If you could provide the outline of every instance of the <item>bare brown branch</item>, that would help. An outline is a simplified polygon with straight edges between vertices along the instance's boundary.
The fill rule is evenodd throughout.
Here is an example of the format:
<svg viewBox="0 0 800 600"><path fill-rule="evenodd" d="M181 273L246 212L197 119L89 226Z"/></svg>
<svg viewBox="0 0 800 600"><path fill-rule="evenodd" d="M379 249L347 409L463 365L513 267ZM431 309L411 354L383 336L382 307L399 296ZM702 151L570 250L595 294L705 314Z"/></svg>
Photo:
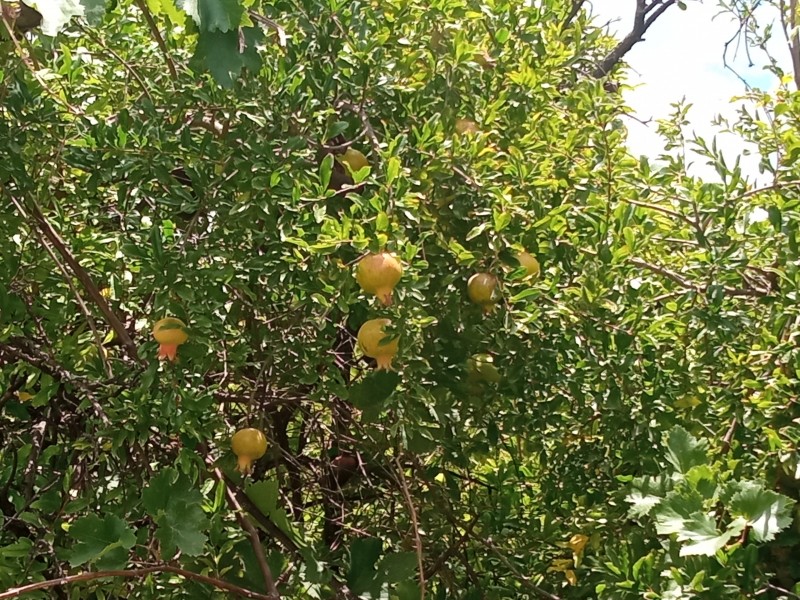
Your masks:
<svg viewBox="0 0 800 600"><path fill-rule="evenodd" d="M127 570L114 570L91 572L86 572L9 589L0 593L0 600L6 600L19 597L32 592L71 584L99 579L119 577L124 578L141 578L152 573L171 573L179 575L185 578L205 583L219 589L247 598L255 600L274 600L273 598L212 577L168 565L159 565Z"/></svg>
<svg viewBox="0 0 800 600"><path fill-rule="evenodd" d="M648 4L647 0L637 0L633 28L619 43L600 63L593 72L594 78L601 78L608 74L636 44L643 40L643 36L654 22L671 6L675 4L677 0L653 0Z"/></svg>

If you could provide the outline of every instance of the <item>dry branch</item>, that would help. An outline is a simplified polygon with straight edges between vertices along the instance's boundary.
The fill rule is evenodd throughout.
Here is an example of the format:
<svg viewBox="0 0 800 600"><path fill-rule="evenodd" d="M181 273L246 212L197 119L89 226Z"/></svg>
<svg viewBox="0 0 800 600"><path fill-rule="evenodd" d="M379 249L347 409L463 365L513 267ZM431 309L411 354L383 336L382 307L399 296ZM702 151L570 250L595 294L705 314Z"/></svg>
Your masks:
<svg viewBox="0 0 800 600"><path fill-rule="evenodd" d="M594 78L601 78L608 74L637 43L643 40L643 36L652 24L671 6L676 3L676 0L653 0L648 4L647 0L637 0L633 28L619 43L600 63L593 72Z"/></svg>

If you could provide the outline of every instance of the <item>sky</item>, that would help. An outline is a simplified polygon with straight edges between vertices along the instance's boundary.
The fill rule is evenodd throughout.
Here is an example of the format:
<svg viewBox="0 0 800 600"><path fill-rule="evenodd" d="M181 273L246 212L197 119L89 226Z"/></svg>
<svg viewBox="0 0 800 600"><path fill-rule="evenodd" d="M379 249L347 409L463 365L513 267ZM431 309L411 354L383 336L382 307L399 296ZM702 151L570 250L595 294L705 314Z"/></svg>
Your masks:
<svg viewBox="0 0 800 600"><path fill-rule="evenodd" d="M662 151L663 143L655 132L657 119L666 118L672 110L670 105L684 97L693 107L689 114L690 128L709 141L717 131L711 122L718 113L733 119L741 101L732 104L731 99L746 92L745 84L723 62L724 44L737 32L738 24L728 15L720 15L716 0L705 0L701 3L689 0L686 12L673 5L651 27L644 39L624 57L631 70L628 81L637 88L625 93L625 99L637 118L652 123L645 125L628 118L629 147L634 156L645 155L655 158ZM636 0L591 0L592 10L597 24L609 23L610 31L621 39L631 28ZM777 85L777 78L763 69L764 56L754 55L755 66L750 67L742 51L736 59L730 51L727 59L751 86L772 91ZM735 135L719 135L718 144L723 148L727 164L732 164L745 147ZM765 182L767 177L758 173L757 157L742 157L743 172L754 181ZM705 158L697 157L690 173L704 178L718 180L714 170L704 164ZM773 49L776 56L789 58L782 44L782 35L776 22ZM773 8L766 8L758 15L762 21L774 20Z"/></svg>

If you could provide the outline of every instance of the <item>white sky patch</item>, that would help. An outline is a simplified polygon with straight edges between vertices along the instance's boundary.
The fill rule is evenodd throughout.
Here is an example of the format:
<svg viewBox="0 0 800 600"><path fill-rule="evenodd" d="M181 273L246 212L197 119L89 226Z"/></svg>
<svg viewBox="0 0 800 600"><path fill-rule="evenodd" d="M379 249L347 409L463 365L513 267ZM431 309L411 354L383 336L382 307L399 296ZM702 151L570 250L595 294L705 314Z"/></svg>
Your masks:
<svg viewBox="0 0 800 600"><path fill-rule="evenodd" d="M649 123L645 126L634 119L627 119L629 148L634 156L644 155L654 158L663 152L663 142L656 133L657 120L667 118L673 110L671 105L683 98L693 106L688 115L690 135L692 131L710 144L715 134L727 164L731 167L740 155L743 174L752 181L764 182L767 178L758 172L759 157L755 154L744 156L745 144L735 135L721 133L712 123L718 114L735 123L736 109L743 101L731 103L732 97L745 94L746 86L723 62L724 45L736 33L738 25L729 14L721 14L714 0L707 0L702 4L687 2L687 11L672 6L653 24L645 36L624 58L629 67L627 84L637 86L624 95L636 118ZM610 31L620 39L631 29L635 7L635 0L593 0L592 5L596 25L609 23ZM772 91L777 85L777 79L762 68L766 58L756 50L753 55L754 66L750 67L742 47L734 58L735 41L729 50L728 61L751 86ZM717 182L720 178L703 157L692 156L691 174ZM776 21L772 41L773 55L781 59L787 58L779 25ZM764 10L758 17L764 22L777 16ZM789 72L787 62L782 60L785 69Z"/></svg>

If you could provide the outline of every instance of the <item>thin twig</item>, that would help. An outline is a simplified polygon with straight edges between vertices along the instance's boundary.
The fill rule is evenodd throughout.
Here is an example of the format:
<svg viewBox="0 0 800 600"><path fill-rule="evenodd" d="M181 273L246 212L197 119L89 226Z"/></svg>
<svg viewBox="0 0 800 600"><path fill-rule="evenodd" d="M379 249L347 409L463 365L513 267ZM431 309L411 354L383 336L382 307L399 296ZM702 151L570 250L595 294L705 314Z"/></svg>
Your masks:
<svg viewBox="0 0 800 600"><path fill-rule="evenodd" d="M698 284L675 272L636 257L629 259L632 264L649 270L655 273L663 276L677 283L688 291L693 291L698 294L707 293L709 286ZM754 287L748 288L732 288L724 285L722 289L726 295L737 297L763 297L769 295L769 290Z"/></svg>
<svg viewBox="0 0 800 600"><path fill-rule="evenodd" d="M179 575L187 579L198 581L243 597L255 600L273 600L273 598L212 577L168 565L159 565L127 570L112 570L92 572L86 572L9 589L0 594L0 600L5 600L18 597L31 592L80 582L112 577L135 578L140 578L153 573L171 573Z"/></svg>
<svg viewBox="0 0 800 600"><path fill-rule="evenodd" d="M423 548L419 531L419 526L415 507L408 487L403 468L396 456L394 459L398 476L398 481L409 509L411 519L415 538L415 545L418 563L419 575L420 600L425 600L426 582L426 578L423 561Z"/></svg>
<svg viewBox="0 0 800 600"><path fill-rule="evenodd" d="M536 594L547 600L561 600L561 598L549 592L538 586L528 577L519 571L497 547L491 539L481 540L483 544L493 552L501 561L519 580L523 584Z"/></svg>
<svg viewBox="0 0 800 600"><path fill-rule="evenodd" d="M454 555L468 538L479 521L479 519L473 518L471 522L466 528L461 536L457 540L453 541L446 551L439 556L432 566L427 569L425 573L426 580L432 578L438 571L446 561Z"/></svg>
<svg viewBox="0 0 800 600"><path fill-rule="evenodd" d="M659 205L631 199L621 198L619 200L628 204L644 208L658 212L683 221L685 222L694 228L697 228L697 224L687 216L681 213Z"/></svg>
<svg viewBox="0 0 800 600"><path fill-rule="evenodd" d="M50 96L54 100L65 107L68 111L74 115L82 115L83 111L78 108L73 106L63 99L50 88L34 67L26 58L21 46L14 33L13 29L4 15L0 10L0 17L7 32L10 37L15 48L19 54L21 60L29 70L34 78Z"/></svg>
<svg viewBox="0 0 800 600"><path fill-rule="evenodd" d="M114 378L111 366L106 357L101 337L95 323L94 319L82 297L72 282L72 278L66 268L59 259L46 239L40 238L39 240L53 261L61 272L67 285L72 292L81 310L85 317L93 336L94 341L97 348L99 357L104 367L105 373L108 379ZM20 214L25 216L25 211L15 198L11 197L11 201L15 206ZM106 417L99 405L96 408L101 416ZM107 424L108 419L104 419Z"/></svg>
<svg viewBox="0 0 800 600"><path fill-rule="evenodd" d="M10 357L14 360L26 362L62 382L71 384L82 391L84 395L90 402L95 412L104 424L110 424L109 420L95 396L95 389L99 386L71 373L59 365L52 357L45 355L31 346L29 342L16 338L12 338L5 343L0 343L0 358ZM18 348L20 344L24 348Z"/></svg>
<svg viewBox="0 0 800 600"><path fill-rule="evenodd" d="M369 138L375 152L380 153L380 144L375 131L371 124L369 117L366 113L363 106L353 104L346 101L339 101L338 106L356 114L360 119L366 133Z"/></svg>
<svg viewBox="0 0 800 600"><path fill-rule="evenodd" d="M170 74L173 80L177 80L178 76L177 70L165 42L163 37L160 32L152 14L144 0L134 0L137 6L143 14L147 22L152 34L164 57Z"/></svg>
<svg viewBox="0 0 800 600"><path fill-rule="evenodd" d="M137 349L121 321L112 310L87 272L78 262L68 249L64 241L50 224L37 204L33 200L31 216L40 230L56 249L69 266L76 277L103 314L109 324L131 357L138 362L142 362L138 355ZM28 216L17 202L14 202L23 217L28 218ZM0 192L7 191L0 184Z"/></svg>
<svg viewBox="0 0 800 600"><path fill-rule="evenodd" d="M270 568L266 560L263 546L257 531L249 520L237 499L236 495L228 486L222 473L218 468L214 468L213 473L220 484L225 486L226 495L229 503L235 512L237 520L248 535L250 541L255 553L269 596L274 600L279 600L280 596L276 586L275 581Z"/></svg>
<svg viewBox="0 0 800 600"><path fill-rule="evenodd" d="M734 433L738 423L736 416L731 421L731 422L727 431L723 439L721 447L721 454L723 455L727 454L730 449Z"/></svg>
<svg viewBox="0 0 800 600"><path fill-rule="evenodd" d="M101 38L90 29L86 27L80 26L81 30L89 37L93 39L96 43L108 52L119 62L123 65L139 84L144 94L153 105L154 103L153 98L144 80L136 69L135 69L121 56L112 48L107 45Z"/></svg>

